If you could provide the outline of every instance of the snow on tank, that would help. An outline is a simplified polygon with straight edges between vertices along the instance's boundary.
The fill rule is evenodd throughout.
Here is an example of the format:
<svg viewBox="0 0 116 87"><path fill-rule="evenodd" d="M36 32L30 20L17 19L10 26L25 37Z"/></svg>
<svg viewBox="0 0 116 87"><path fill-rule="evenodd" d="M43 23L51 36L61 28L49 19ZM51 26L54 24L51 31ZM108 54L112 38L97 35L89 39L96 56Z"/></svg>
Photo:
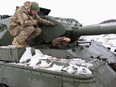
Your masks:
<svg viewBox="0 0 116 87"><path fill-rule="evenodd" d="M95 40L93 41L99 42L106 47L112 52L116 54L116 35L114 34L109 34L103 35L105 34L101 35L97 35L85 36L81 36L80 39L86 39L88 41Z"/></svg>
<svg viewBox="0 0 116 87"><path fill-rule="evenodd" d="M87 61L77 58L68 59L60 58L53 57L48 55L44 55L39 49L35 49L35 55L32 55L31 51L31 47L27 47L26 50L22 56L19 63L14 63L16 64L24 66L27 66L32 67L36 69L42 69L58 72L66 72L70 74L81 75L92 75L92 71L88 68L94 65L91 65L93 64L87 62Z"/></svg>

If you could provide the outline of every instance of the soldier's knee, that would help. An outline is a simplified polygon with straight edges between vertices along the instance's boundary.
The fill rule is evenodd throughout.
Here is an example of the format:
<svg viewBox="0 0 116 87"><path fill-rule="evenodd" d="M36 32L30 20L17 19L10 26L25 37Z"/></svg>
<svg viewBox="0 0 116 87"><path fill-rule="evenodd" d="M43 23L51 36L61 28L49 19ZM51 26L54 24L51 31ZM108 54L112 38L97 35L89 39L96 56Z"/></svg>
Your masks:
<svg viewBox="0 0 116 87"><path fill-rule="evenodd" d="M33 26L29 26L25 28L32 31L34 31L34 27Z"/></svg>

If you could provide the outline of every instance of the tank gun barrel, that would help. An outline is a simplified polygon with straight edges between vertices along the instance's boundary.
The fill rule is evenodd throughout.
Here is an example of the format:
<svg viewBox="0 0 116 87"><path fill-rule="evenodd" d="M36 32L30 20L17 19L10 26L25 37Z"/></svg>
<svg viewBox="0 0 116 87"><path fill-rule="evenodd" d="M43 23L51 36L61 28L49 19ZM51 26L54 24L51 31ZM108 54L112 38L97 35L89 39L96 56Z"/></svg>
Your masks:
<svg viewBox="0 0 116 87"><path fill-rule="evenodd" d="M116 34L116 23L108 23L104 24L101 24L91 25L80 27L78 27L77 31L79 36L88 35L94 35L107 34Z"/></svg>

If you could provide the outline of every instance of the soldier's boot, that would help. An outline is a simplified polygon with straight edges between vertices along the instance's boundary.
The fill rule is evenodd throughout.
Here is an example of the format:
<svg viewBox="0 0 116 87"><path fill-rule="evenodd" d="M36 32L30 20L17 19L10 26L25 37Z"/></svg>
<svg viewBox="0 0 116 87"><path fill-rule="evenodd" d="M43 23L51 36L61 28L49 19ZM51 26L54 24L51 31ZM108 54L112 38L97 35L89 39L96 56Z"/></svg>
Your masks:
<svg viewBox="0 0 116 87"><path fill-rule="evenodd" d="M24 47L29 47L28 43L27 45L26 42L24 42L22 43Z"/></svg>
<svg viewBox="0 0 116 87"><path fill-rule="evenodd" d="M28 26L30 27L27 27L20 31L19 33L14 39L12 43L14 45L17 47L21 48L22 47L27 47L29 45L26 44L26 40L28 40L28 38L35 30L33 26Z"/></svg>
<svg viewBox="0 0 116 87"><path fill-rule="evenodd" d="M26 43L24 43L20 44L15 37L12 42L13 45L18 48L21 48L26 46Z"/></svg>

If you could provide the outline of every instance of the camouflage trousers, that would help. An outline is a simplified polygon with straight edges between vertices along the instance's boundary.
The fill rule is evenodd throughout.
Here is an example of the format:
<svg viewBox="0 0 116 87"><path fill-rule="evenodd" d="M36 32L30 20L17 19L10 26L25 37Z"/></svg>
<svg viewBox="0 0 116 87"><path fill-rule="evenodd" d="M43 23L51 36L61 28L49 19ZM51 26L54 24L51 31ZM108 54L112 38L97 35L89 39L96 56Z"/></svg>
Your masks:
<svg viewBox="0 0 116 87"><path fill-rule="evenodd" d="M25 28L21 26L18 26L12 29L9 29L9 31L11 34L11 35L15 37L15 38L18 42L19 43L21 44L25 43L26 40L29 40L37 36L41 33L41 29L39 28L35 28L32 26L25 27Z"/></svg>

